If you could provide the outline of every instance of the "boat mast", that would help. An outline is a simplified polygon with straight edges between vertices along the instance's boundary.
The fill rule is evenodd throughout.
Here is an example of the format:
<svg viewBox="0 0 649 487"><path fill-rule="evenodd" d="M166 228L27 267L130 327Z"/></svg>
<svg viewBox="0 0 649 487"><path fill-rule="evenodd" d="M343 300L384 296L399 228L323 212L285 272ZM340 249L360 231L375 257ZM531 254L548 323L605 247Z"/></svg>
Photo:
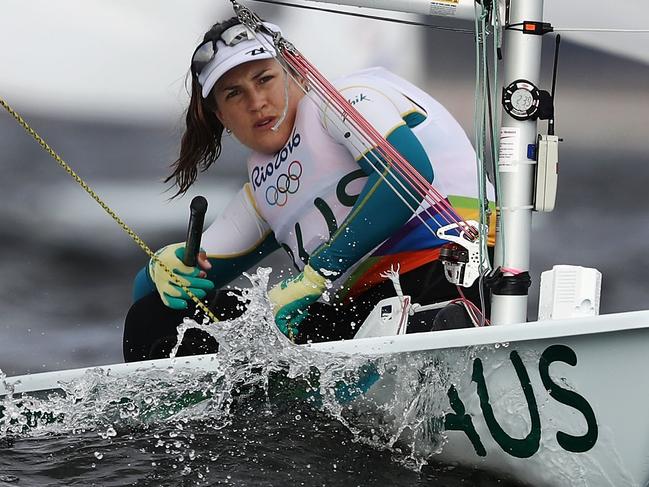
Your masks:
<svg viewBox="0 0 649 487"><path fill-rule="evenodd" d="M500 189L499 214L496 238L495 265L514 272L504 272L509 282L492 289L491 324L525 323L527 316L528 283L524 283L520 273L529 271L530 245L535 166L534 151L529 150L529 146L535 146L538 132L536 119L516 120L503 109L501 121L500 150L498 161L498 169L500 177ZM540 79L542 36L523 32L523 28L519 30L507 29L504 35L504 72L503 85L507 86L517 80L526 80L538 87ZM510 0L508 24L512 25L530 21L543 22L543 0Z"/></svg>

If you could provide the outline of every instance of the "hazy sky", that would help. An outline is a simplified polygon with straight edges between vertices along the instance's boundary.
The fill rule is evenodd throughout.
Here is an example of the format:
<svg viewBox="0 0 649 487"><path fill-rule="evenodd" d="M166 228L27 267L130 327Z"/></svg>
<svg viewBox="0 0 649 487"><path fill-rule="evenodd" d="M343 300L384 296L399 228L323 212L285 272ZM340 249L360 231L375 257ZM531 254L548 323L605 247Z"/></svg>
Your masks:
<svg viewBox="0 0 649 487"><path fill-rule="evenodd" d="M205 29L216 19L231 16L230 2L223 0L7 0L2 0L0 15L4 21L0 34L0 94L21 110L62 113L79 112L100 117L123 117L153 118L182 112L185 105L184 79L190 55ZM416 79L418 62L417 51L403 57L402 46L417 35L417 28L363 20L361 35L357 19L288 8L281 22L285 34L330 77L349 70L378 63L386 64ZM645 0L625 0L621 2L605 2L601 0L545 0L546 17L557 27L649 28L649 2ZM649 63L649 34L566 33L564 37L574 39ZM356 49L349 48L351 42L355 43ZM255 8L261 4L247 3Z"/></svg>

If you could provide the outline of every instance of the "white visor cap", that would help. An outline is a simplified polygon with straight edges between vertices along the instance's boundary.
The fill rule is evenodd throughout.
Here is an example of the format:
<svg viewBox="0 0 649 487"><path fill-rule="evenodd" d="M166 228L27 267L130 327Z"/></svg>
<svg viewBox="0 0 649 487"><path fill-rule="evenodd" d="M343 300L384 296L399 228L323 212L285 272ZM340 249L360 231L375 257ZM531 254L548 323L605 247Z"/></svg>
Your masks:
<svg viewBox="0 0 649 487"><path fill-rule="evenodd" d="M243 40L233 45L227 45L222 39L218 39L216 43L216 51L213 58L202 70L198 78L198 80L202 88L202 97L206 98L217 82L226 72L242 64L253 61L272 58L276 56L276 51L274 47L273 40L267 33L255 32L255 38ZM264 26L268 27L272 31L281 33L280 27L264 21ZM242 25L238 24L233 27L239 27Z"/></svg>

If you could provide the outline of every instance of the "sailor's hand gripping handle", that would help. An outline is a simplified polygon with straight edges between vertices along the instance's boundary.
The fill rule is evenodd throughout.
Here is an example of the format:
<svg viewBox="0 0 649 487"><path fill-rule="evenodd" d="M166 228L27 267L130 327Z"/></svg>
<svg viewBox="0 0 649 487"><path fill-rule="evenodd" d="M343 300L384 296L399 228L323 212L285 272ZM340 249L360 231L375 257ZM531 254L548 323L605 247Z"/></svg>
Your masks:
<svg viewBox="0 0 649 487"><path fill-rule="evenodd" d="M202 299L214 288L214 283L210 280L205 278L205 271L198 267L198 257L205 214L207 209L207 201L202 196L196 196L192 202L190 208L190 217L186 242L168 245L156 252L155 257L149 261L148 269L149 275L154 283L163 303L168 307L174 309L187 309L189 300ZM205 267L202 263L200 267Z"/></svg>

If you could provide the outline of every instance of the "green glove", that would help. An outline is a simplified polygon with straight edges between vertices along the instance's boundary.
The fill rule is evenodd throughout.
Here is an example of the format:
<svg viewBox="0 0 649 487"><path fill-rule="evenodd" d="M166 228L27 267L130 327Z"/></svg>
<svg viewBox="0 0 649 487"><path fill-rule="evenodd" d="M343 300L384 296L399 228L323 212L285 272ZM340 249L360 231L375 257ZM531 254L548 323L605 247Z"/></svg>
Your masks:
<svg viewBox="0 0 649 487"><path fill-rule="evenodd" d="M148 272L163 302L167 307L178 310L186 309L191 298L172 278L163 268L159 262L164 263L197 298L202 299L214 288L214 283L210 280L197 277L201 271L198 267L187 267L182 261L184 254L184 242L165 246L154 254L158 260L150 259L148 266Z"/></svg>
<svg viewBox="0 0 649 487"><path fill-rule="evenodd" d="M273 287L268 294L274 313L276 323L282 333L292 339L297 334L299 325L308 315L308 306L318 300L327 288L327 279L314 270L311 266L306 265L303 271L298 276L288 278Z"/></svg>

